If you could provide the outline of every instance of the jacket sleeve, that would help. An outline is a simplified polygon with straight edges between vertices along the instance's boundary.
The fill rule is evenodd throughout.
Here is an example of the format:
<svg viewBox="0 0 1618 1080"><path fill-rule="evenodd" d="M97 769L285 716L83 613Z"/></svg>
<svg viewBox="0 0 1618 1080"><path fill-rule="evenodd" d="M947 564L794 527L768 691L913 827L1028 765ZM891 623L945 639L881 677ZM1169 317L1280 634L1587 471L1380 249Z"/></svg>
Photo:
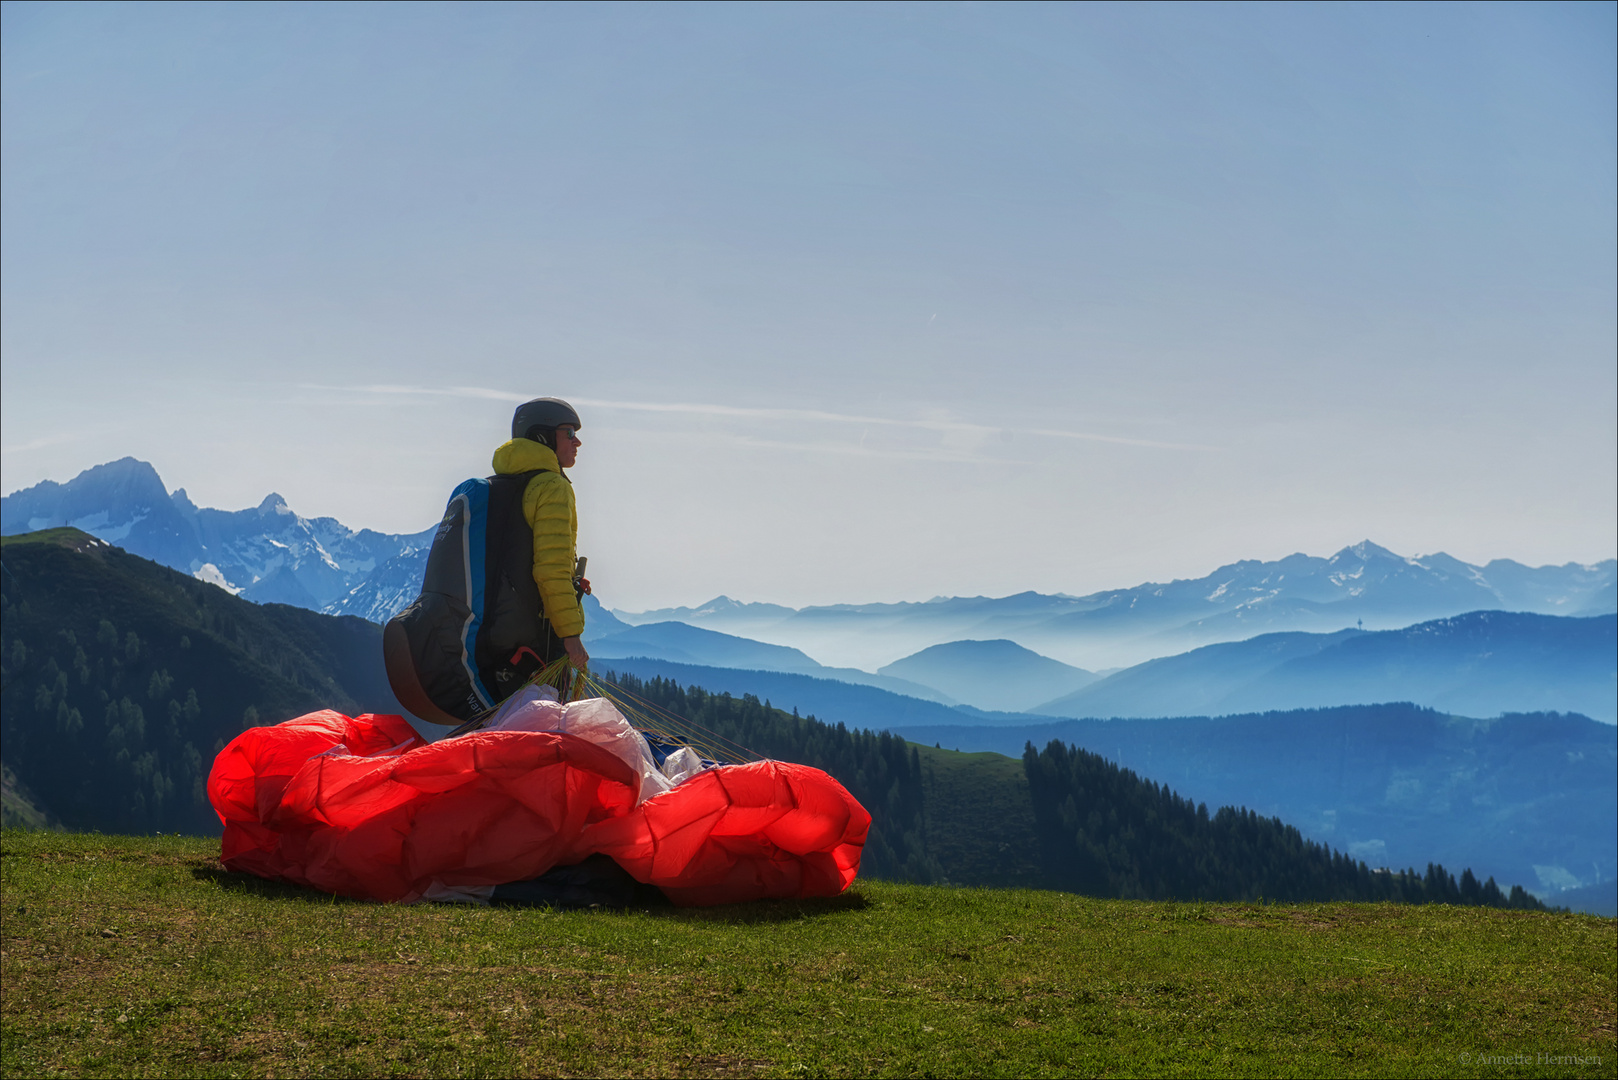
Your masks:
<svg viewBox="0 0 1618 1080"><path fill-rule="evenodd" d="M575 558L577 524L575 506L571 484L558 473L544 472L531 480L523 496L524 512L533 534L533 572L546 618L558 636L564 638L576 636L583 632L585 620L572 580Z"/></svg>

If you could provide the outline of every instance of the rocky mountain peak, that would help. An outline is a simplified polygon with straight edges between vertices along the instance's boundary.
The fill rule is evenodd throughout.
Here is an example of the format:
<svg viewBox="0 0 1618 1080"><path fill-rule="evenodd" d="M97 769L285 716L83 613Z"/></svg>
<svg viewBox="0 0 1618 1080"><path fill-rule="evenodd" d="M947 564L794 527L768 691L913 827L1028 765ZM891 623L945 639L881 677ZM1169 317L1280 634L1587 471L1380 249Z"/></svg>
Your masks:
<svg viewBox="0 0 1618 1080"><path fill-rule="evenodd" d="M263 499L256 509L259 516L282 515L292 516L293 512L280 494L272 492Z"/></svg>

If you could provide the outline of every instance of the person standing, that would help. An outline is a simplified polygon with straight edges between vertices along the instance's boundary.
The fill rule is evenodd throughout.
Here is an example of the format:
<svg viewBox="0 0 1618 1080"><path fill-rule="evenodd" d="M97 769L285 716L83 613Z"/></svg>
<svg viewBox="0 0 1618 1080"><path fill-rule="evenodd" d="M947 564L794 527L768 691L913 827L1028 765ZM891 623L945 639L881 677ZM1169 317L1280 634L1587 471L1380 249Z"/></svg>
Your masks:
<svg viewBox="0 0 1618 1080"><path fill-rule="evenodd" d="M421 719L456 726L499 704L535 673L565 655L573 669L584 669L590 659L581 639L585 624L581 597L589 588L576 555L577 513L571 481L564 471L576 464L582 424L574 407L559 398L534 398L515 409L510 437L493 454L494 476L466 481L453 492L429 554L421 595L386 625L383 651L391 684L402 705Z"/></svg>

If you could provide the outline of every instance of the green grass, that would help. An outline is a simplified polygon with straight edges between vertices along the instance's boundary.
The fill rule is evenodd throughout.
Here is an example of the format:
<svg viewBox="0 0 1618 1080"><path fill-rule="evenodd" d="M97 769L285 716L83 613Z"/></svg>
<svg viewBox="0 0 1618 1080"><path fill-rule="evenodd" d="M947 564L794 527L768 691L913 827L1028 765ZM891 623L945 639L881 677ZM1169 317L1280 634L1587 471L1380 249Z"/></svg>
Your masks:
<svg viewBox="0 0 1618 1080"><path fill-rule="evenodd" d="M1586 916L1415 906L1178 904L1102 901L1049 892L861 884L837 900L621 913L358 904L222 872L213 840L5 831L1 873L4 1075L404 1076L615 1075L1164 1075L1611 1076L1614 1070L1615 922ZM1519 1061L1495 1066L1480 1054Z"/></svg>

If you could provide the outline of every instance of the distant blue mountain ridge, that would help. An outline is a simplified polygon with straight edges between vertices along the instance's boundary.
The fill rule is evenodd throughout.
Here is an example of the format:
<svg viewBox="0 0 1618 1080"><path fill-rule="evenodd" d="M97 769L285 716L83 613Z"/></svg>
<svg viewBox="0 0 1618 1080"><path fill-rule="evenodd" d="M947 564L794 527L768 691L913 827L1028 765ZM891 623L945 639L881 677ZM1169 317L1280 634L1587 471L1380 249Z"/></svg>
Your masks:
<svg viewBox="0 0 1618 1080"><path fill-rule="evenodd" d="M971 725L984 723L983 716L935 701L882 688L803 673L716 667L641 657L609 658L592 653L592 669L630 674L640 678L665 678L686 686L699 686L713 693L727 693L738 697L750 694L777 707L855 728L879 730L908 725ZM1018 715L1016 721L1049 720Z"/></svg>
<svg viewBox="0 0 1618 1080"><path fill-rule="evenodd" d="M1504 712L1573 711L1610 723L1618 721L1618 616L1566 617L1487 611L1426 622L1398 630L1266 634L1241 642L1210 645L1176 656L1147 661L1030 710L1037 713L1065 717L1147 717L1226 714L1404 700L1463 715L1492 716Z"/></svg>
<svg viewBox="0 0 1618 1080"><path fill-rule="evenodd" d="M1223 566L1202 578L1140 585L1081 597L1025 593L1004 597L940 597L924 603L833 605L796 610L778 605L740 603L723 596L698 607L614 613L627 623L679 621L799 649L825 664L877 670L934 645L963 640L1008 640L1045 657L1085 670L1120 668L1219 642L1238 641L1273 632L1331 633L1348 627L1381 631L1484 609L1554 615L1594 615L1618 612L1614 589L1618 561L1532 568L1506 559L1476 567L1441 553L1408 559L1366 540L1325 558L1297 554L1273 562L1245 561Z"/></svg>
<svg viewBox="0 0 1618 1080"><path fill-rule="evenodd" d="M603 659L639 655L715 667L806 672L932 701L995 712L1097 712L1139 715L1141 709L1183 712L1268 707L1272 702L1377 697L1388 682L1353 673L1356 655L1321 637L1352 628L1390 631L1483 609L1557 615L1613 612L1618 561L1533 568L1502 559L1478 568L1442 554L1410 560L1365 541L1325 559L1301 555L1230 564L1203 578L1139 586L1080 597L1026 593L1005 597L936 598L924 603L837 605L800 609L718 599L702 607L638 613L613 611L586 597L587 640ZM0 530L6 534L69 523L126 549L251 598L385 621L417 595L433 529L407 535L352 530L331 518L304 519L273 494L254 509L230 512L196 508L181 489L170 494L150 464L129 457L87 470L65 485L47 481L0 499ZM1504 689L1500 665L1490 661L1476 695L1404 674L1411 700L1458 703L1483 714L1500 710L1478 707ZM1607 719L1614 709L1588 702L1600 675L1574 678L1566 694L1549 689L1528 707L1573 707ZM1522 669L1510 702L1522 701L1535 675L1555 659L1543 656ZM1197 649L1276 634L1301 636L1209 655ZM1441 663L1452 679L1468 670L1452 656ZM1147 674L1129 669L1158 658L1168 665ZM1095 668L1125 668L1102 680Z"/></svg>
<svg viewBox="0 0 1618 1080"><path fill-rule="evenodd" d="M986 641L968 640L934 645L879 669L878 674L906 679L943 690L961 703L978 708L1017 712L1028 710L1049 699L1061 697L1099 680L1096 673L1061 663L1027 649L1007 639Z"/></svg>
<svg viewBox="0 0 1618 1080"><path fill-rule="evenodd" d="M816 678L879 688L885 692L953 706L955 700L933 688L910 680L852 669L827 668L800 651L672 621L586 634L585 640L594 661L609 661L632 658L669 661L674 663L719 669L812 675Z"/></svg>
<svg viewBox="0 0 1618 1080"><path fill-rule="evenodd" d="M867 685L868 694L838 694L837 712L829 715L852 726L882 728L900 705L893 695L916 697L950 708L965 720L938 723L1026 723L1027 716L1116 718L1224 714L1403 701L1470 716L1495 716L1505 712L1573 711L1607 723L1618 721L1618 616L1559 617L1506 612L1477 612L1388 631L1264 634L1247 641L1201 647L1104 676L1065 668L1007 642L958 642L931 648L870 675L816 665L806 654L680 623L661 623L618 632L587 644L600 661L659 660L703 669L713 689L761 696L784 694L768 686L797 685L796 695L783 698L812 711L823 710L822 694L807 692L803 684L771 683L763 674L811 676L815 679ZM1030 708L1026 703L1050 685L1039 680L1051 676L1083 681L1078 691ZM979 703L968 707L956 695L969 696ZM930 693L922 678L937 679ZM885 673L910 672L906 680Z"/></svg>

